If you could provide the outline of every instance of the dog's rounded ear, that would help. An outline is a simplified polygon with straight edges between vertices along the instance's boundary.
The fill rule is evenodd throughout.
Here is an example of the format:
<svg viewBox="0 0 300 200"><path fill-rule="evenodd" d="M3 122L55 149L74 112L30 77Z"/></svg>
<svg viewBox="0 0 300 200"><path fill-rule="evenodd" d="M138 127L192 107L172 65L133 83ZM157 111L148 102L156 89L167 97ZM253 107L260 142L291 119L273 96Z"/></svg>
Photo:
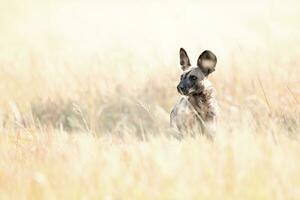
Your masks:
<svg viewBox="0 0 300 200"><path fill-rule="evenodd" d="M197 65L201 70L204 75L207 76L214 71L215 71L215 67L217 62L217 58L215 54L208 50L204 50L206 51L202 52L197 61Z"/></svg>
<svg viewBox="0 0 300 200"><path fill-rule="evenodd" d="M189 58L186 52L183 48L180 48L180 54L179 52L180 56L180 63L182 70L186 70L187 68L191 66Z"/></svg>

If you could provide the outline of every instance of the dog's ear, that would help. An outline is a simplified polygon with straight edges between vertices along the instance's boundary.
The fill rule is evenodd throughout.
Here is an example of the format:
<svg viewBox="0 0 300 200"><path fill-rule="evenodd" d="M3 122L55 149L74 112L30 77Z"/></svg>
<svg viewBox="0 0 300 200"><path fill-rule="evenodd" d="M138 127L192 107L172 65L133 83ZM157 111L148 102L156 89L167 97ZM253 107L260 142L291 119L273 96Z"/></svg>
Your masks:
<svg viewBox="0 0 300 200"><path fill-rule="evenodd" d="M215 67L217 62L217 58L215 54L208 50L204 50L206 51L202 52L198 59L197 64L197 65L201 70L204 75L207 76L214 71L215 71Z"/></svg>
<svg viewBox="0 0 300 200"><path fill-rule="evenodd" d="M191 66L189 58L186 52L183 48L180 48L180 63L182 70L184 70Z"/></svg>

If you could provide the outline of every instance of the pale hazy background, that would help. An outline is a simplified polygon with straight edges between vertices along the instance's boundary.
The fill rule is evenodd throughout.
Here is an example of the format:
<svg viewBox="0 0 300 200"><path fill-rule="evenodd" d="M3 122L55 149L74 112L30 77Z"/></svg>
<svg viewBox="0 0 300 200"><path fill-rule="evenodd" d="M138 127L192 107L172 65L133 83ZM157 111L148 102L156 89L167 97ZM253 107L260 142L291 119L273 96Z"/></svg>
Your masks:
<svg viewBox="0 0 300 200"><path fill-rule="evenodd" d="M298 22L300 2L288 0L284 1L212 1L111 1L107 2L97 1L69 1L65 0L59 1L24 1L1 1L0 24L1 36L0 40L1 58L6 58L14 54L25 54L29 52L47 52L48 56L53 56L80 55L79 60L86 56L106 56L110 59L122 57L124 53L130 54L132 63L148 67L148 65L174 62L174 58L180 46L191 50L195 54L204 49L212 49L220 58L221 63L228 61L228 57L234 56L238 59L240 54L260 57L252 60L253 64L262 64L255 61L264 57L267 63L269 56L278 56L278 61L290 62L298 56L294 49L299 47L300 27ZM113 48L113 53L109 50Z"/></svg>

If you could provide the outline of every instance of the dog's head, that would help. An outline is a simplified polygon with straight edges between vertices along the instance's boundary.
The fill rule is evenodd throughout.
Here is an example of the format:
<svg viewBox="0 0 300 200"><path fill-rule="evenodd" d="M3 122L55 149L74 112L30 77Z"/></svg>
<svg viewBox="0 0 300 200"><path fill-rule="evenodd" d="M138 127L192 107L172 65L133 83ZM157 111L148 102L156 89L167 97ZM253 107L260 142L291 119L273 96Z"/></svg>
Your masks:
<svg viewBox="0 0 300 200"><path fill-rule="evenodd" d="M208 75L214 71L215 71L215 67L217 62L217 58L213 52L206 50L202 52L197 61L197 65L196 67L192 67L188 56L186 52L182 47L180 50L180 64L183 71L182 75L181 76L180 82L177 87L178 92L183 95L191 95L195 94L200 93L203 91L204 85L203 85L205 80L208 76Z"/></svg>

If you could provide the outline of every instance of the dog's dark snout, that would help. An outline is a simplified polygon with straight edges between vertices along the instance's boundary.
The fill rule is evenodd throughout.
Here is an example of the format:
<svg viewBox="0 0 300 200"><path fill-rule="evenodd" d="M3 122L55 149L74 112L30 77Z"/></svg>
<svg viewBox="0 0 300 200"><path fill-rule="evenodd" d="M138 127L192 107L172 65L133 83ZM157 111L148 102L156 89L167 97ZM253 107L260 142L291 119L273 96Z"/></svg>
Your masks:
<svg viewBox="0 0 300 200"><path fill-rule="evenodd" d="M181 93L182 93L182 92L184 89L183 85L179 84L177 87L178 92Z"/></svg>
<svg viewBox="0 0 300 200"><path fill-rule="evenodd" d="M177 87L178 92L181 94L185 94L186 93L185 89L186 90L183 84L179 84Z"/></svg>

